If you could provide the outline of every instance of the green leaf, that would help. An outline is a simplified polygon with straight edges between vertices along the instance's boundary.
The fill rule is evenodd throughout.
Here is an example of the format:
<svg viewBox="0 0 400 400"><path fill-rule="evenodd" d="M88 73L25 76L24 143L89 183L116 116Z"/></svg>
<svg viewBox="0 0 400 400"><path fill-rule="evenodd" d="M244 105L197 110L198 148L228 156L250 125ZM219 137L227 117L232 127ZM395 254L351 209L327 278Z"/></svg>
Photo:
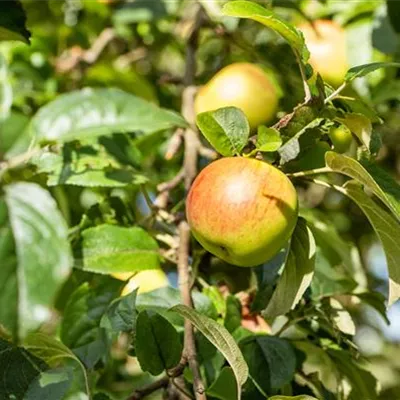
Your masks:
<svg viewBox="0 0 400 400"><path fill-rule="evenodd" d="M50 336L46 335L42 333L35 333L27 336L24 342L24 346L26 350L33 354L37 357L45 361L50 367L54 368L59 366L63 359L72 359L81 365L79 360L72 351L61 342Z"/></svg>
<svg viewBox="0 0 400 400"><path fill-rule="evenodd" d="M0 304L8 304L8 311L0 311L0 322L2 323L19 337L25 337L27 333L49 319L55 295L67 277L72 267L72 257L67 235L67 227L63 218L50 194L35 183L17 183L5 187L5 199L8 209L8 216L14 239L17 259L9 258L6 266L0 269ZM7 243L11 246L12 239L8 233Z"/></svg>
<svg viewBox="0 0 400 400"><path fill-rule="evenodd" d="M224 320L224 325L231 334L236 328L238 328L241 324L242 317L241 312L241 305L240 300L236 297L232 295L228 295L226 299L226 312Z"/></svg>
<svg viewBox="0 0 400 400"><path fill-rule="evenodd" d="M98 144L92 145L82 145L75 149L67 144L57 153L49 152L41 153L31 159L32 163L37 166L37 173L44 173L48 174L47 186L66 185L74 185L86 187L122 187L134 184L139 185L147 182L147 178L130 167L122 164L114 157L106 151L104 147Z"/></svg>
<svg viewBox="0 0 400 400"><path fill-rule="evenodd" d="M343 119L337 119L342 123L355 135L357 136L360 141L364 144L368 152L375 154L379 149L374 149L374 140L372 124L370 119L365 116L361 114L355 113L347 113Z"/></svg>
<svg viewBox="0 0 400 400"><path fill-rule="evenodd" d="M334 393L337 391L339 382L337 369L334 363L325 350L307 341L295 342L295 347L305 354L306 357L301 368L306 375L317 374L319 381L322 382L325 388Z"/></svg>
<svg viewBox="0 0 400 400"><path fill-rule="evenodd" d="M87 387L88 377L85 367L77 356L67 347L64 344L52 337L41 333L36 333L28 336L24 342L24 346L28 351L46 362L50 367L55 368L59 366L63 361L72 360L80 367ZM64 388L65 384L64 383L61 387L53 388L59 390ZM41 375L40 379L47 379L50 377Z"/></svg>
<svg viewBox="0 0 400 400"><path fill-rule="evenodd" d="M328 355L332 358L337 368L342 374L346 376L350 384L351 390L349 400L356 400L361 399L376 400L377 396L376 392L377 388L377 382L375 377L369 372L353 361L349 352L328 349L327 351Z"/></svg>
<svg viewBox="0 0 400 400"><path fill-rule="evenodd" d="M23 348L17 347L0 338L0 399L23 399L26 391L31 383L40 373L40 372L49 369L45 362L31 354Z"/></svg>
<svg viewBox="0 0 400 400"><path fill-rule="evenodd" d="M320 249L318 249L316 253L315 271L311 286L312 293L312 297L317 299L319 298L351 293L354 288L358 285L341 265L331 265Z"/></svg>
<svg viewBox="0 0 400 400"><path fill-rule="evenodd" d="M352 247L350 243L341 237L341 236L325 213L318 210L302 209L299 214L305 218L315 238L315 241L322 251L324 257L336 268L340 264L344 266L347 274L355 274L356 267L352 257ZM339 276L341 268L338 268Z"/></svg>
<svg viewBox="0 0 400 400"><path fill-rule="evenodd" d="M318 118L320 117L314 119L306 125L301 128L298 132L281 146L278 150L281 158L279 163L282 165L290 161L295 159L301 152L303 150L311 145L315 144L315 132L314 128L317 128L324 120L324 118ZM297 125L297 123L294 124Z"/></svg>
<svg viewBox="0 0 400 400"><path fill-rule="evenodd" d="M200 113L197 117L196 122L203 135L217 151L224 156L239 155L247 143L250 131L249 124L246 117L242 111L235 107L226 107L212 111Z"/></svg>
<svg viewBox="0 0 400 400"><path fill-rule="evenodd" d="M183 326L183 318L176 314L170 313L168 310L172 307L181 303L181 294L179 290L171 287L165 287L146 293L142 293L137 296L136 305L137 310L141 311L144 310L149 310L156 311L175 325ZM215 307L210 298L202 293L193 290L192 297L195 308L198 312L207 316L213 319L217 319L218 315Z"/></svg>
<svg viewBox="0 0 400 400"><path fill-rule="evenodd" d="M395 32L400 33L400 4L395 1L390 0L386 0L387 10L390 22Z"/></svg>
<svg viewBox="0 0 400 400"><path fill-rule="evenodd" d="M93 349L93 345L99 348L103 351L105 346L103 329L100 329L100 322L113 299L117 297L122 289L124 282L104 276L100 276L90 282L86 282L81 285L71 294L65 307L61 324L60 337L63 343L78 354L77 349L81 352L85 352L89 349ZM102 355L99 351L92 360L88 360L94 362Z"/></svg>
<svg viewBox="0 0 400 400"><path fill-rule="evenodd" d="M231 1L223 6L223 13L229 16L243 18L249 18L261 23L277 32L285 39L286 39L295 52L299 54L303 62L306 63L309 57L309 52L306 46L302 33L289 23L282 19L272 11L265 8L258 4L248 1Z"/></svg>
<svg viewBox="0 0 400 400"><path fill-rule="evenodd" d="M6 153L23 134L25 128L29 122L29 118L23 114L12 111L6 119L0 120L0 155Z"/></svg>
<svg viewBox="0 0 400 400"><path fill-rule="evenodd" d="M256 147L258 151L265 152L273 152L278 150L282 144L282 140L280 136L280 132L274 128L269 128L261 125L258 129L257 136Z"/></svg>
<svg viewBox="0 0 400 400"><path fill-rule="evenodd" d="M385 253L387 261L389 273L389 305L393 303L400 298L400 267L398 261L400 258L400 247L398 241L400 233L400 223L393 218L390 214L380 207L369 197L365 193L361 188L358 183L351 181L344 186L343 192L358 204L370 222L382 243Z"/></svg>
<svg viewBox="0 0 400 400"><path fill-rule="evenodd" d="M132 227L130 228L112 225L105 224L84 230L82 234L83 240L83 269L89 271L105 274L120 272L134 272L142 270L159 268L160 264L160 256L157 242L143 229L139 227Z"/></svg>
<svg viewBox="0 0 400 400"><path fill-rule="evenodd" d="M316 248L314 238L311 231L307 226L304 218L299 218L297 225L292 236L290 247L285 266L276 288L267 307L263 312L263 316L267 319L271 320L280 315L285 314L295 307L310 284L314 273L315 255Z"/></svg>
<svg viewBox="0 0 400 400"><path fill-rule="evenodd" d="M389 208L396 210L395 216L398 216L400 220L400 186L393 176L388 173L388 172L372 162L365 159L361 159L360 163L370 175L378 185L384 193L387 200L391 205Z"/></svg>
<svg viewBox="0 0 400 400"><path fill-rule="evenodd" d="M105 328L107 332L114 334L118 334L121 332L126 332L133 333L136 325L136 318L137 314L135 305L136 303L137 289L127 295L116 299L110 304L102 318L100 324L100 326Z"/></svg>
<svg viewBox="0 0 400 400"><path fill-rule="evenodd" d="M31 135L39 142L54 141L62 142L112 134L120 132L136 132L138 136L147 135L151 133L177 127L183 127L187 125L179 115L171 111L162 109L147 101L118 89L112 88L107 89L99 88L86 88L81 90L60 95L54 100L40 109L31 121L30 126Z"/></svg>
<svg viewBox="0 0 400 400"><path fill-rule="evenodd" d="M279 338L263 335L255 335L250 337L243 339L239 344L249 368L249 373L252 380L263 392L267 393L274 389L278 389L291 381L294 375L296 367L296 358L295 353L291 345L285 340Z"/></svg>
<svg viewBox="0 0 400 400"><path fill-rule="evenodd" d="M215 321L184 305L176 305L170 309L170 310L179 314L190 321L221 353L226 359L230 365L235 375L238 389L238 399L240 400L241 387L246 381L248 377L248 368L241 352L234 339L224 327Z"/></svg>
<svg viewBox="0 0 400 400"><path fill-rule="evenodd" d="M40 398L40 400L64 400L67 392L70 388L74 379L72 367L59 367L61 368L56 368L45 371L39 374L34 381L32 381L24 397L24 400L36 400Z"/></svg>
<svg viewBox="0 0 400 400"><path fill-rule="evenodd" d="M175 367L180 362L183 347L178 333L170 322L158 314L151 315L146 311L141 311L137 318L135 344L136 355L143 371L147 371L154 375L158 375L165 370Z"/></svg>
<svg viewBox="0 0 400 400"><path fill-rule="evenodd" d="M207 389L206 393L214 398L225 400L230 400L238 398L237 392L236 381L233 371L230 367L224 367L214 382Z"/></svg>
<svg viewBox="0 0 400 400"><path fill-rule="evenodd" d="M390 320L388 318L386 311L385 301L385 297L379 292L371 291L372 292L354 293L353 295L359 298L363 303L367 304L372 307L377 311L379 312L379 313L388 325L390 324Z"/></svg>
<svg viewBox="0 0 400 400"><path fill-rule="evenodd" d="M378 69L382 68L395 67L399 68L400 67L400 63L392 62L373 62L375 63L371 63L357 66L349 69L346 74L345 76L345 80L346 82L350 82L357 78L362 77Z"/></svg>
<svg viewBox="0 0 400 400"><path fill-rule="evenodd" d="M4 8L0 14L0 41L9 40L14 40L21 41L28 44L31 34L26 28L26 16L21 4L20 0L10 0L3 4L3 8Z"/></svg>
<svg viewBox="0 0 400 400"><path fill-rule="evenodd" d="M316 398L308 395L289 396L286 396L279 395L275 396L269 397L269 400L317 400Z"/></svg>
<svg viewBox="0 0 400 400"><path fill-rule="evenodd" d="M379 197L382 202L392 211L396 218L400 221L400 199L399 191L394 182L384 177L380 174L376 174L376 169L372 169L370 165L368 166L374 174L378 176L379 184L377 182L371 174L356 160L352 158L332 152L328 152L325 157L326 161L326 165L334 171L348 176L365 185L374 192L375 195Z"/></svg>

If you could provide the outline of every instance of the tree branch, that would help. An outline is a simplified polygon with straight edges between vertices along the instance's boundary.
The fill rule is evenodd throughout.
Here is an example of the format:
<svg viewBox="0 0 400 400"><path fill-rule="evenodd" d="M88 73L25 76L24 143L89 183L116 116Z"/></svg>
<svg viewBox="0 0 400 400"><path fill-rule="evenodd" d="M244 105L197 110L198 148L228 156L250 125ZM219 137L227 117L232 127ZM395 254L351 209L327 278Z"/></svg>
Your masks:
<svg viewBox="0 0 400 400"><path fill-rule="evenodd" d="M178 257L178 271L179 283L183 304L191 308L193 308L191 293L189 269L189 257L190 235L190 230L186 221L182 221L179 226L179 235L180 241ZM202 380L197 359L197 356L193 326L189 320L185 319L184 330L185 328L184 347L184 354L187 359L193 375L193 383L196 400L204 400L206 399L204 386Z"/></svg>
<svg viewBox="0 0 400 400"><path fill-rule="evenodd" d="M100 34L89 49L85 50L78 46L75 46L63 52L59 58L57 58L55 62L56 70L61 73L65 73L72 70L82 61L86 62L87 64L91 64L95 62L108 44L115 38L115 31L111 28L105 28Z"/></svg>

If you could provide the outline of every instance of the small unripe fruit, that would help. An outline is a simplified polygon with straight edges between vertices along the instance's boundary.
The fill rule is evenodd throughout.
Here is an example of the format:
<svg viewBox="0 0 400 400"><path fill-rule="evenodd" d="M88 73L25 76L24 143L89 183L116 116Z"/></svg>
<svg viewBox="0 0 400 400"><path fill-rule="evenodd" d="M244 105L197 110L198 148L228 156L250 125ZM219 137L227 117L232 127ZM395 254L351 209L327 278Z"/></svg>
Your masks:
<svg viewBox="0 0 400 400"><path fill-rule="evenodd" d="M138 288L138 293L144 293L152 291L158 289L162 287L168 286L168 279L166 275L163 270L159 269L155 269L151 270L144 270L139 272L130 278L133 274L132 272L117 273L113 273L112 276L118 279L123 280L129 280L123 290L121 295L124 296L130 293L134 290Z"/></svg>
<svg viewBox="0 0 400 400"><path fill-rule="evenodd" d="M234 63L224 68L220 71L205 85L200 89L196 97L194 106L196 114L217 109L223 107L234 106L242 110L249 121L250 127L253 129L262 124L269 122L275 115L277 110L279 99L279 91L271 73L269 74L260 67L249 63Z"/></svg>
<svg viewBox="0 0 400 400"><path fill-rule="evenodd" d="M255 266L268 261L286 244L292 233L296 224L298 213L297 193L291 182L281 171L267 163L254 159L239 157L229 157L215 161L202 170L193 183L188 195L186 209L187 218L194 236L206 250L229 263L240 266Z"/></svg>
<svg viewBox="0 0 400 400"><path fill-rule="evenodd" d="M348 69L347 49L345 32L342 27L333 21L329 20L315 20L312 27L309 23L303 24L298 27L302 32L304 36L306 44L310 52L310 57L309 62L314 69L319 72L323 79L335 87L341 84Z"/></svg>
<svg viewBox="0 0 400 400"><path fill-rule="evenodd" d="M347 127L343 126L339 126L341 127L332 127L329 132L329 136L334 146L334 150L339 153L343 153L349 150L351 144L353 139L352 135L350 131Z"/></svg>

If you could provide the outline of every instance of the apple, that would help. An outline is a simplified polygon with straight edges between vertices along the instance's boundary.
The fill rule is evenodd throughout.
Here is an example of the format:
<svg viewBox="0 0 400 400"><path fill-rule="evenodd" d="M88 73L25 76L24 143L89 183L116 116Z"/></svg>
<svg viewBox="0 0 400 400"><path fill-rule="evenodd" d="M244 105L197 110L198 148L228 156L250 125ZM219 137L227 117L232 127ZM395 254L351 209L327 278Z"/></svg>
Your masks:
<svg viewBox="0 0 400 400"><path fill-rule="evenodd" d="M348 128L342 125L338 127L332 127L329 132L329 136L334 146L334 150L339 153L343 153L349 150L350 147L353 140L352 134Z"/></svg>
<svg viewBox="0 0 400 400"><path fill-rule="evenodd" d="M313 26L309 23L302 24L298 26L304 36L306 44L310 52L310 57L309 62L314 69L319 72L323 79L332 85L336 87L341 84L348 69L347 49L345 32L341 26L333 21L329 20L317 20L313 22Z"/></svg>
<svg viewBox="0 0 400 400"><path fill-rule="evenodd" d="M255 129L259 125L267 123L275 116L278 106L280 94L280 90L273 76L272 72L268 72L259 66L249 63L234 63L224 68L220 71L205 85L199 90L196 96L194 106L196 115L200 113L213 110L224 107L234 106L242 110L248 119L251 129Z"/></svg>
<svg viewBox="0 0 400 400"><path fill-rule="evenodd" d="M206 250L230 264L246 267L259 265L270 260L286 244L292 233L296 224L298 213L298 203L296 190L284 173L267 163L255 159L242 157L226 157L213 162L203 169L195 179L189 191L186 206L186 215L194 237Z"/></svg>
<svg viewBox="0 0 400 400"><path fill-rule="evenodd" d="M133 276L134 272L113 273L112 276L116 278L124 281L128 281L126 285L123 289L121 295L124 296L130 293L138 287L138 293L144 293L152 291L158 289L162 287L168 286L169 282L166 275L162 269L154 269L152 270L144 270L137 273Z"/></svg>

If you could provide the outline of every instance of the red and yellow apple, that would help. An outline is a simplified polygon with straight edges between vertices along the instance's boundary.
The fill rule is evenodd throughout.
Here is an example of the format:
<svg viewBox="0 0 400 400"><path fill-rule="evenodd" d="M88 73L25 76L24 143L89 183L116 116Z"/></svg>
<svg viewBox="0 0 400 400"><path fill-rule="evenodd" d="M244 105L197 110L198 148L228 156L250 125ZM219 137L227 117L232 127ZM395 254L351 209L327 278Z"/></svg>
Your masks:
<svg viewBox="0 0 400 400"><path fill-rule="evenodd" d="M330 20L317 20L313 22L313 26L309 23L305 23L298 26L304 36L306 44L310 52L310 57L309 62L314 69L319 72L323 79L333 86L340 86L348 69L347 47L346 42L346 35L344 29L338 24Z"/></svg>
<svg viewBox="0 0 400 400"><path fill-rule="evenodd" d="M234 63L224 68L220 71L205 85L200 89L196 96L194 105L196 114L217 109L223 107L234 106L242 110L248 119L251 129L255 129L259 125L267 123L275 116L277 109L280 95L280 91L272 74L258 66L250 63Z"/></svg>
<svg viewBox="0 0 400 400"><path fill-rule="evenodd" d="M228 157L213 162L203 169L194 181L188 194L186 209L187 219L194 236L205 249L228 263L240 266L255 266L268 261L286 244L292 233L296 224L298 213L298 203L296 190L289 179L281 171L267 163L252 158L236 157Z"/></svg>

